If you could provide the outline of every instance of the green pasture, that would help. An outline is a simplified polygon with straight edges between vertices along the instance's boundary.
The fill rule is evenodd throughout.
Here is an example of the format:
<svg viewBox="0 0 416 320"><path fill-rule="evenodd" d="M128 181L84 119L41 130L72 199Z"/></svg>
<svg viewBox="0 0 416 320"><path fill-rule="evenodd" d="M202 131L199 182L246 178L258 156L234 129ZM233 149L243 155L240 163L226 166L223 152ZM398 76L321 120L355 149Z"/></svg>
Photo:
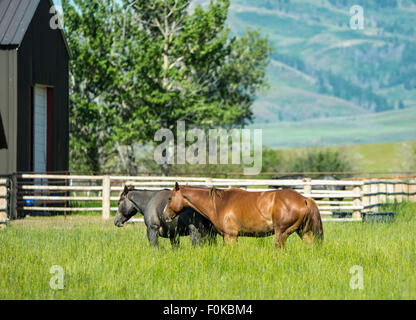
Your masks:
<svg viewBox="0 0 416 320"><path fill-rule="evenodd" d="M354 116L322 119L315 119L299 121L295 122L285 121L267 124L254 123L250 128L255 129L261 128L263 131L263 144L271 148L282 149L297 147L325 146L334 145L347 145L370 144L416 140L415 119L416 121L416 107L397 111L398 112L389 111L376 114L365 114L359 117Z"/></svg>
<svg viewBox="0 0 416 320"><path fill-rule="evenodd" d="M240 238L236 246L224 246L220 236L216 246L191 247L189 238L182 238L180 249L172 249L167 239L161 239L159 249L151 248L147 242L144 224L130 224L123 228L114 227L111 221L103 222L98 216L84 215L48 217L28 217L22 220L12 221L6 229L0 231L0 299L325 299L416 299L416 278L414 274L416 258L415 222L416 204L404 204L391 208L397 212L397 219L391 223L324 222L325 241L322 247L307 249L296 235L290 236L285 251L278 250L273 247L273 238ZM51 268L56 264L64 269L64 289L50 289ZM350 282L354 275L349 272L353 266L362 266L364 289L351 289Z"/></svg>
<svg viewBox="0 0 416 320"><path fill-rule="evenodd" d="M326 148L333 150L338 150L347 153L354 161L354 170L364 172L383 172L387 173L393 171L400 171L414 169L407 166L409 154L405 151L411 146L416 146L416 141L407 141L405 142L395 142L371 144L364 144L345 146L331 146ZM292 149L286 149L282 151L289 155L305 149L303 148L296 148Z"/></svg>

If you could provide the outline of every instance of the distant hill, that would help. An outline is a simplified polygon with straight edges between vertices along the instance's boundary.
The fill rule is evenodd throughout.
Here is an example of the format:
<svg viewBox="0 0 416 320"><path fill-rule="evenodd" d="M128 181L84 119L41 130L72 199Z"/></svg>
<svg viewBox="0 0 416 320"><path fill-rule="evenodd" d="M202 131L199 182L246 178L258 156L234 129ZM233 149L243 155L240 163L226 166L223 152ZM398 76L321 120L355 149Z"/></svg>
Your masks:
<svg viewBox="0 0 416 320"><path fill-rule="evenodd" d="M321 144L365 143L387 141L398 141L410 138L405 136L411 129L398 123L396 132L393 128L396 120L408 123L403 109L416 107L416 0L371 0L359 2L364 8L365 26L364 30L352 30L349 25L350 18L349 9L358 2L350 0L232 0L230 10L228 23L234 33L241 34L248 27L253 29L261 28L263 34L268 36L275 48L268 71L270 89L259 96L253 107L256 118L256 124L266 124L266 132L276 132L274 128L285 128L294 132L294 128L300 128L305 137L298 137L299 133L285 141L279 137L273 142L274 136L265 138L271 146L282 147L300 146L305 141ZM355 134L348 125L339 127L348 117L360 125L361 134ZM376 134L365 137L365 121L369 121L367 131L381 130ZM414 109L409 110L409 115L416 121ZM325 137L320 134L332 134L337 131L337 135ZM384 120L389 124L385 127L379 125Z"/></svg>

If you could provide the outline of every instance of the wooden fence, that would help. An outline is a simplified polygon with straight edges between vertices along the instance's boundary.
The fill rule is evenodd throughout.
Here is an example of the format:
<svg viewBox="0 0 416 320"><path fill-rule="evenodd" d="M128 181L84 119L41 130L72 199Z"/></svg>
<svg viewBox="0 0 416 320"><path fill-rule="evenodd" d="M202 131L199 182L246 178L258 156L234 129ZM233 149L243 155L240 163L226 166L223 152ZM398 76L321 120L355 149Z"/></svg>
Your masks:
<svg viewBox="0 0 416 320"><path fill-rule="evenodd" d="M399 179L391 180L381 180L373 179L365 181L365 182L362 188L362 204L364 209L374 211L378 210L387 204L397 202L401 202L405 201L416 202L416 179L411 179L407 181L397 180Z"/></svg>
<svg viewBox="0 0 416 320"><path fill-rule="evenodd" d="M9 195L8 189L9 185L9 181L8 177L0 177L0 228L4 226L6 224L8 216L8 193Z"/></svg>
<svg viewBox="0 0 416 320"><path fill-rule="evenodd" d="M60 212L66 213L79 211L84 212L101 212L103 220L110 219L110 211L117 211L117 203L119 196L125 185L134 186L141 189L156 190L167 188L171 189L176 181L183 184L194 185L214 186L218 188L241 188L251 191L259 191L274 190L278 187L286 187L295 189L304 195L313 198L317 203L324 220L332 217L335 212L351 213L351 218L333 219L337 221L360 221L362 212L379 210L386 202L402 201L407 200L416 201L416 180L407 181L395 180L369 180L365 181L349 180L313 180L309 179L297 180L255 179L232 179L189 177L132 176L90 175L36 174L15 174L9 180L11 185L9 194L12 218L21 217L28 213L33 214L39 213L44 214Z"/></svg>

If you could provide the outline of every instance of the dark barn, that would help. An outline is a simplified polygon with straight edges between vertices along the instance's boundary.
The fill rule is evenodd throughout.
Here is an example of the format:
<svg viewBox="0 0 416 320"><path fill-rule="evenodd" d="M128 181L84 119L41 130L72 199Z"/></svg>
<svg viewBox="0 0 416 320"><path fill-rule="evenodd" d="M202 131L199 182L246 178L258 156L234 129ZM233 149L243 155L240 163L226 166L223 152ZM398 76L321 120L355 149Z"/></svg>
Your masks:
<svg viewBox="0 0 416 320"><path fill-rule="evenodd" d="M69 105L68 79L70 52L63 30L56 25L56 18L52 0L0 0L0 114L3 130L0 146L0 174L9 174L15 172L30 172L67 171L69 158Z"/></svg>

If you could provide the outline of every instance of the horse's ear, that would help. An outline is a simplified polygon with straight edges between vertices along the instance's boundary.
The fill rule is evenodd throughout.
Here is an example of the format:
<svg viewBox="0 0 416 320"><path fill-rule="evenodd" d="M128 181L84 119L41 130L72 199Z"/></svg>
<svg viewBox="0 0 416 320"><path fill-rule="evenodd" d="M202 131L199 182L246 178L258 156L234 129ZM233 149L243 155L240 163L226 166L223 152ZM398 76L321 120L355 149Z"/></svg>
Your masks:
<svg viewBox="0 0 416 320"><path fill-rule="evenodd" d="M126 185L124 185L124 187L123 194L127 194L129 190L128 186Z"/></svg>
<svg viewBox="0 0 416 320"><path fill-rule="evenodd" d="M178 191L179 190L179 186L178 182L175 182L175 191Z"/></svg>

